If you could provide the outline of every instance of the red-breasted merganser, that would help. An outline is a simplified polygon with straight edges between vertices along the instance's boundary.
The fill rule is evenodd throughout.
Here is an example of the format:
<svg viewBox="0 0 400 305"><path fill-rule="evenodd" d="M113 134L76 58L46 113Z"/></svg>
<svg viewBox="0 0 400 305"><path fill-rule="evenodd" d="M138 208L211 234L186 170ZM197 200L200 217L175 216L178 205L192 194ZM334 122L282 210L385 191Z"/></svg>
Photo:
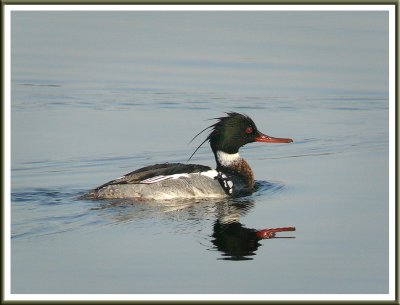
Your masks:
<svg viewBox="0 0 400 305"><path fill-rule="evenodd" d="M125 198L161 200L183 198L215 198L248 194L253 192L255 182L253 173L248 163L238 155L239 148L249 143L256 142L281 143L289 143L294 141L288 138L274 138L259 132L253 120L246 115L230 111L227 116L216 118L217 122L198 133L192 140L208 129L212 130L208 136L197 148L190 158L208 140L210 144L217 164L216 170L204 165L173 163L156 164L139 169L98 187L80 198L85 199L102 199Z"/></svg>

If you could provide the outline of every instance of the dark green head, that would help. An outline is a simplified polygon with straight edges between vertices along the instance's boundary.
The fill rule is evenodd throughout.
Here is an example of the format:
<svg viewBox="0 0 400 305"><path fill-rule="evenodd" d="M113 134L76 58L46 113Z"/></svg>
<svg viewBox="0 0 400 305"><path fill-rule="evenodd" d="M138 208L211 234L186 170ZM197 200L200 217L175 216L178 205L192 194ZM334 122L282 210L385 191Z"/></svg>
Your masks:
<svg viewBox="0 0 400 305"><path fill-rule="evenodd" d="M238 152L239 148L247 144L255 141L257 137L261 135L252 119L246 115L234 112L228 112L227 116L218 118L218 122L213 125L213 129L208 138L211 147L214 152L218 151L222 151L226 153L233 154Z"/></svg>
<svg viewBox="0 0 400 305"><path fill-rule="evenodd" d="M230 154L234 154L238 152L239 148L249 143L256 142L287 143L294 142L290 139L282 138L274 138L266 135L260 132L251 118L246 115L235 112L227 112L227 116L216 118L217 122L214 124L208 127L195 136L196 137L204 131L211 128L212 130L208 137L200 145L192 155L192 156L202 144L208 140L214 153L221 151Z"/></svg>

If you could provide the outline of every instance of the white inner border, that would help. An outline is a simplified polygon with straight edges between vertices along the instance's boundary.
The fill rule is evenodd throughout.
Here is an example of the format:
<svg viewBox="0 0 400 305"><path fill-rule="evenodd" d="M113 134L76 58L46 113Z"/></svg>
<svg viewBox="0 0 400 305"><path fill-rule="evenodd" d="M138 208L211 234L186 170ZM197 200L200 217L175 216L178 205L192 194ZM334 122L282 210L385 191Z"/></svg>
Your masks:
<svg viewBox="0 0 400 305"><path fill-rule="evenodd" d="M395 69L396 65L395 58L395 5L4 5L4 19L3 23L4 45L4 76L3 80L4 90L4 152L3 156L4 208L3 219L4 227L4 272L3 277L4 289L3 293L5 301L18 300L135 300L139 301L146 300L164 301L173 300L235 300L239 301L258 300L395 300L395 182ZM11 132L10 118L11 114L11 85L11 43L11 11L64 11L66 10L73 11L209 11L354 11L387 11L389 15L389 290L388 294L236 294L232 295L228 294L11 294L10 253L10 234L11 218L10 196L11 190L10 186L11 174L10 168Z"/></svg>

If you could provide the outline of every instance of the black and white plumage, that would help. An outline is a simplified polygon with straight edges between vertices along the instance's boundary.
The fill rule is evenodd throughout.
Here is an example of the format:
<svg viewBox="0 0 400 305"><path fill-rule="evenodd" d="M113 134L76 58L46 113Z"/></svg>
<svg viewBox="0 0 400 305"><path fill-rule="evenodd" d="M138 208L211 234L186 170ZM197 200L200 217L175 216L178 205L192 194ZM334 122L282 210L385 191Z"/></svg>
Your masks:
<svg viewBox="0 0 400 305"><path fill-rule="evenodd" d="M105 199L110 198L134 198L157 199L168 199L194 197L222 197L226 195L224 190L221 188L217 178L218 172L210 167L199 165L175 163L166 163L149 166L135 171L102 185L86 195L86 199L93 198L101 198Z"/></svg>
<svg viewBox="0 0 400 305"><path fill-rule="evenodd" d="M209 141L217 163L216 170L204 165L173 163L165 163L148 166L129 173L119 178L106 183L89 192L80 198L85 199L98 199L129 198L163 200L181 198L215 198L252 193L254 186L254 178L252 170L246 161L240 157L238 151L241 146L253 142L264 142L287 143L292 142L292 139L273 138L260 133L252 120L247 115L232 112L223 117L217 118L217 122L204 130L212 129L212 131L196 150L205 142Z"/></svg>

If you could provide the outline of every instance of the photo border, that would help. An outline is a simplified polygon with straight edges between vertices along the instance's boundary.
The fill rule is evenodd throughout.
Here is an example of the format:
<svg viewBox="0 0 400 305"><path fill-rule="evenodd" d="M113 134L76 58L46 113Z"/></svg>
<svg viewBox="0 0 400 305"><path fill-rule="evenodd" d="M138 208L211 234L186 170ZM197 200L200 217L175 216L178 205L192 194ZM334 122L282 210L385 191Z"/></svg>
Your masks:
<svg viewBox="0 0 400 305"><path fill-rule="evenodd" d="M82 1L76 0L55 2L51 1L15 1L3 1L3 102L3 180L3 260L3 301L68 301L131 301L142 302L147 301L167 303L171 301L193 301L192 303L205 303L212 301L235 303L239 302L252 303L282 301L289 303L300 301L335 301L380 301L380 303L392 303L398 300L397 277L397 234L398 230L397 221L398 208L396 208L397 196L396 184L397 178L397 104L398 90L396 86L397 72L397 23L398 1L381 1L377 2L357 1L344 1L326 2L316 5L314 1L251 1L252 4L231 4L235 1L174 1L172 5L170 1L127 1L119 0L111 5L98 1ZM55 294L11 294L11 255L10 251L11 225L11 211L10 190L11 170L10 165L11 151L11 127L10 123L11 99L11 11L61 11L66 9L74 11L115 11L138 10L150 11L154 10L173 11L201 10L206 11L230 10L239 11L257 10L280 11L284 10L303 11L315 10L322 11L340 10L373 11L380 10L389 12L389 255L389 294L236 294L232 295L222 294ZM205 5L210 3L214 5Z"/></svg>

